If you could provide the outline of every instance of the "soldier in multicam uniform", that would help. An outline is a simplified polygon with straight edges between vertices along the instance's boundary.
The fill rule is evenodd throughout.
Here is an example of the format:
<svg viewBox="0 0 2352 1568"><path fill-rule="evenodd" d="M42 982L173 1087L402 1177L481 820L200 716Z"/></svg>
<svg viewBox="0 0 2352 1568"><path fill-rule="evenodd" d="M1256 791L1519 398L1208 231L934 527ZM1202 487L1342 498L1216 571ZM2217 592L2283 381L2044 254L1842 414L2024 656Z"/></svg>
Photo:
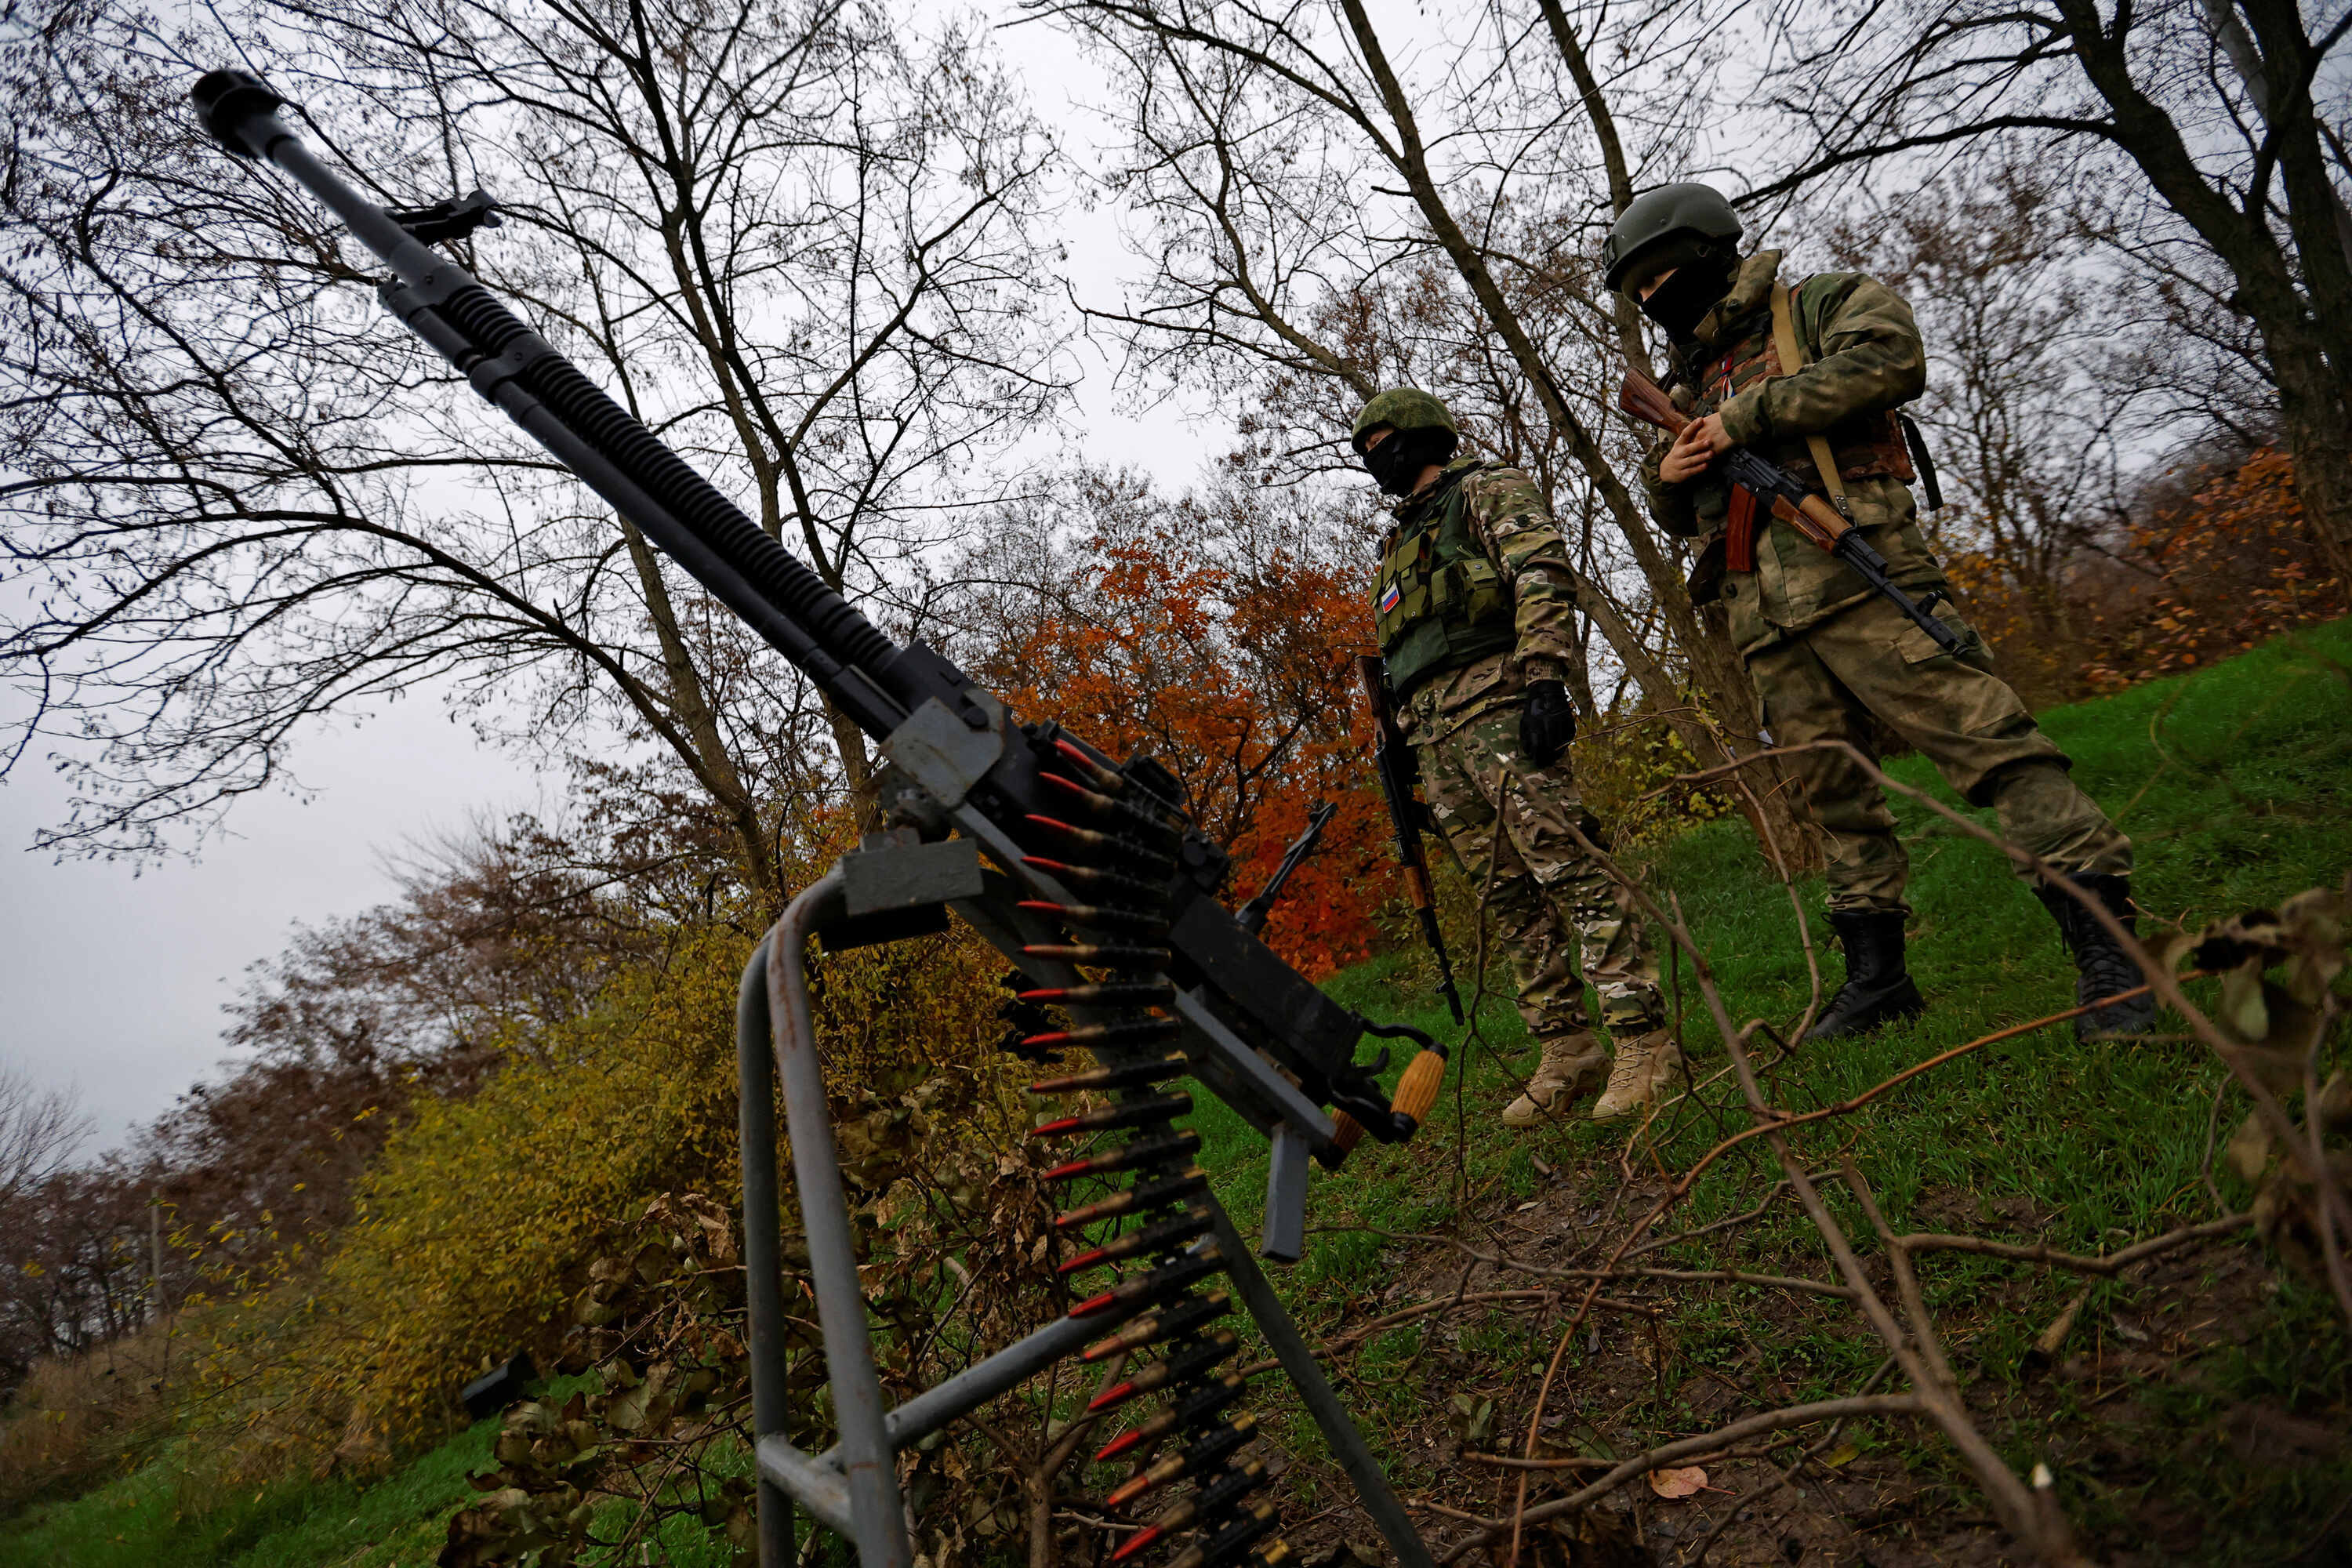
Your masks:
<svg viewBox="0 0 2352 1568"><path fill-rule="evenodd" d="M1353 447L1385 491L1399 498L1374 593L1382 657L1401 721L1420 762L1423 792L1444 838L1475 886L1492 889L1486 903L1512 961L1522 1017L1542 1048L1539 1067L1501 1120L1517 1127L1565 1113L1581 1094L1601 1086L1594 1118L1622 1116L1652 1104L1682 1073L1681 1052L1668 1036L1656 963L1639 920L1620 907L1612 881L1577 845L1570 826L1598 844L1601 826L1582 807L1566 759L1576 716L1562 677L1576 650L1571 566L1542 495L1520 469L1454 455L1459 430L1441 401L1411 388L1377 395L1354 422ZM1592 1026L1583 994L1588 978L1596 988L1614 1057Z"/></svg>
<svg viewBox="0 0 2352 1568"><path fill-rule="evenodd" d="M1917 527L1909 483L1915 473L1894 410L1925 389L1925 349L1908 307L1885 286L1860 273L1825 273L1783 287L1774 249L1739 258L1740 222L1719 192L1689 183L1652 190L1630 204L1603 245L1604 278L1666 331L1672 346L1666 388L1693 417L1681 437L1651 451L1642 470L1653 514L1669 534L1701 540L1689 585L1696 604L1719 605L1762 700L1772 739L1784 746L1842 739L1870 755L1874 720L1928 757L1970 805L1994 806L2004 835L2098 900L2126 928L2133 923L2131 842L2070 779L2068 760L1996 673L1981 638L1950 612L1937 612L1966 646L1949 655L1843 563L1733 491L1712 466L1719 453L1751 446L1829 498L1888 561L1892 580L1917 600L1948 588ZM1905 960L1906 856L1884 795L1847 754L1827 750L1799 754L1794 763L1825 848L1832 921L1846 954L1846 976L1808 1037L1852 1036L1924 1009ZM2064 889L2035 882L2078 966L2078 1006L2143 985L2143 975L2105 929ZM2076 1022L2083 1036L2142 1033L2154 1023L2155 1002L2144 996L2098 1008Z"/></svg>

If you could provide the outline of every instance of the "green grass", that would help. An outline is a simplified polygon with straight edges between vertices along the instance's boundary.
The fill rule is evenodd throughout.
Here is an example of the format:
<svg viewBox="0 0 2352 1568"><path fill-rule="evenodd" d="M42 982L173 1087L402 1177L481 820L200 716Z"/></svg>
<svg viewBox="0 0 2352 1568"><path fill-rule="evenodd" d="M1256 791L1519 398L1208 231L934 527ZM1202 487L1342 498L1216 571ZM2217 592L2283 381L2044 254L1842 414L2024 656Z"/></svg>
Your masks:
<svg viewBox="0 0 2352 1568"><path fill-rule="evenodd" d="M1976 1230L2095 1254L2214 1215L2200 1173L2214 1094L2224 1136L2247 1107L2208 1051L2183 1039L2081 1044L2064 1024L1979 1051L1794 1142L1810 1162L1832 1162L1847 1143L1896 1230ZM2352 623L2295 636L2221 666L2044 714L2045 728L2075 759L2075 776L2135 837L2142 907L2189 928L2316 886L2343 886L2352 850ZM1444 1228L1470 1211L1486 1217L1538 1191L1538 1157L1604 1200L1629 1134L1583 1122L1513 1134L1495 1119L1534 1059L1513 1009L1491 997L1433 1121L1410 1147L1365 1149L1312 1189L1310 1256L1283 1281L1300 1315L1328 1333L1426 1252L1373 1234ZM2069 1501L2088 1522L2116 1524L2142 1494L2229 1499L2199 1550L2208 1562L2260 1562L2305 1539L2352 1484L2352 1460L2268 1473L2242 1464L2210 1433L2230 1407L2252 1401L2341 1426L2352 1411L2352 1359L2331 1304L2287 1276L2242 1344L2204 1357L2190 1391L2151 1389L2178 1440L2068 1473ZM1910 1026L1781 1059L1767 1074L1773 1100L1799 1110L1835 1103L1937 1052L2072 1005L2074 972L2048 914L1997 854L1915 802L1895 802L1914 864L1912 964L1930 1010ZM1655 858L1653 888L1674 894L1738 1025L1759 1016L1784 1028L1803 1011L1809 984L1791 907L1741 825L1723 822L1678 837ZM1832 1301L1797 1309L1753 1291L1708 1288L1680 1303L1670 1329L1679 1351L1659 1397L1639 1402L1622 1418L1632 1440L1698 1431L1682 1403L1692 1371L1744 1356L1795 1400L1853 1391L1883 1354L1851 1310ZM1967 1375L2013 1388L2026 1346L2079 1283L1988 1259L1939 1255L1922 1267L1928 1295ZM1727 1247L1677 1247L1682 1263L1830 1277L1826 1249L1793 1205L1784 1204ZM1422 960L1408 951L1341 975L1330 990L1349 1006L1451 1036ZM1354 1392L1374 1436L1429 1422L1426 1391L1381 1375L1412 1356L1417 1340L1402 1333L1363 1360ZM1525 1410L1531 1346L1512 1319L1466 1326L1460 1347L1482 1371L1465 1381ZM1265 1173L1262 1145L1227 1111L1199 1115L1221 1191L1239 1214L1256 1214ZM1702 1181L1669 1230L1748 1208L1777 1172L1753 1143ZM1748 1120L1726 1079L1656 1138L1656 1156L1677 1170ZM1675 990L1694 1068L1702 1078L1725 1064L1716 1032L1685 963ZM2019 1412L2003 1439L2021 1466L2065 1441L2079 1410ZM1819 880L1798 889L1832 987L1842 971L1825 933ZM1895 763L1891 774L1960 808L1924 758ZM1832 1182L1824 1194L1864 1253L1876 1250L1860 1209ZM2083 1321L2124 1304L2128 1287L2100 1284ZM2233 1205L2250 1195L2223 1177Z"/></svg>
<svg viewBox="0 0 2352 1568"><path fill-rule="evenodd" d="M468 1470L488 1466L499 1423L488 1419L415 1458L376 1485L297 1478L225 1496L183 1469L176 1447L131 1474L70 1500L37 1507L0 1531L0 1560L76 1568L304 1568L329 1563L388 1567L431 1563L442 1546L447 1516L472 1494L464 1481Z"/></svg>
<svg viewBox="0 0 2352 1568"><path fill-rule="evenodd" d="M0 1562L89 1568L303 1568L331 1563L351 1568L416 1568L432 1563L443 1545L449 1515L477 1495L466 1482L469 1472L488 1468L500 1421L489 1417L412 1458L376 1483L292 1477L248 1491L223 1487L204 1465L188 1466L184 1438L137 1470L72 1500L37 1506L0 1527ZM541 1385L541 1397L563 1398L590 1379L554 1378Z"/></svg>
<svg viewBox="0 0 2352 1568"><path fill-rule="evenodd" d="M1897 1228L2001 1230L2025 1211L2048 1221L2034 1238L2094 1253L2210 1215L2199 1172L2218 1069L2198 1047L2176 1041L2079 1046L2063 1026L1986 1049L1799 1143L1819 1160L1847 1139ZM2188 925L2344 879L2352 853L2352 625L2339 623L2205 670L2043 716L2083 782L2136 838L2143 906ZM1470 1207L1484 1214L1549 1191L1538 1160L1605 1196L1628 1134L1579 1123L1514 1135L1494 1119L1533 1061L1498 969L1438 1111L1412 1145L1360 1148L1342 1172L1313 1178L1308 1257L1276 1280L1312 1331L1331 1332L1430 1254L1373 1233L1437 1229ZM0 1561L76 1567L430 1563L496 1433L486 1421L371 1485L299 1479L223 1499L185 1478L173 1455L96 1490L0 1524ZM2153 1492L2228 1500L2199 1552L2211 1563L2273 1561L2352 1486L2352 1464L2252 1473L2208 1434L2232 1406L2257 1401L2341 1426L2352 1403L2352 1362L2326 1300L2287 1279L2239 1345L2207 1357L2194 1384L2149 1388L2141 1402L2179 1435L2168 1449L2067 1468L2068 1504L2093 1528L2122 1529L2136 1499ZM1994 854L1906 801L1895 805L1915 862L1913 968L1932 1005L1921 1020L1858 1043L1801 1052L1770 1070L1774 1099L1794 1108L1834 1102L1937 1050L2068 1005L2073 973L2045 911ZM1790 1308L1754 1291L1709 1289L1685 1299L1669 1328L1675 1354L1659 1389L1621 1412L1579 1411L1570 1431L1597 1453L1658 1433L1691 1431L1692 1368L1742 1356L1799 1399L1851 1390L1881 1353L1840 1303ZM1677 838L1656 858L1655 886L1675 891L1735 1018L1794 1019L1808 992L1789 902L1739 826L1721 823ZM1996 1262L1939 1256L1922 1270L1966 1376L2011 1386L2026 1342L2075 1286ZM1405 1370L1426 1350L1423 1324L1384 1332L1355 1360L1349 1397L1405 1488L1436 1479L1421 1436L1437 1414ZM1462 1389L1519 1419L1550 1342L1520 1318L1488 1312L1461 1318ZM1406 950L1345 973L1328 989L1345 1005L1454 1037L1418 953ZM1265 1173L1265 1144L1213 1097L1200 1096L1204 1163L1245 1233L1257 1226ZM1713 1261L1827 1277L1827 1259L1802 1217L1777 1211ZM1681 1225L1733 1213L1768 1175L1755 1159L1734 1158L1692 1194ZM2085 1415L2066 1407L2019 1412L2000 1438L2023 1464ZM1681 1166L1744 1118L1727 1110L1664 1129L1659 1154ZM1676 991L1695 1065L1703 1076L1723 1059L1685 966ZM1275 1408L1268 1415L1300 1450L1318 1447L1301 1415ZM1890 771L1958 805L1922 760ZM666 1562L699 1562L710 1548L680 1530ZM2088 1310L2111 1311L2128 1288L2101 1285ZM1818 938L1822 898L1818 883L1800 889ZM2224 1130L2243 1111L2233 1089L2223 1096ZM1848 1224L1868 1236L1852 1205L1830 1188ZM1857 1433L1866 1453L1886 1437Z"/></svg>

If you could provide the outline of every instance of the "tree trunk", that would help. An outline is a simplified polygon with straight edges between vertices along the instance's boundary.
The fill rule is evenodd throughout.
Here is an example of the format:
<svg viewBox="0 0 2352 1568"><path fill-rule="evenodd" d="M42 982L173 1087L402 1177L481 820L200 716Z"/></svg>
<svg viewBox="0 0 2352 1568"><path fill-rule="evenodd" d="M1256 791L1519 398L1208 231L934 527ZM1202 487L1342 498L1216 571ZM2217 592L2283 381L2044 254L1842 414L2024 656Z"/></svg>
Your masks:
<svg viewBox="0 0 2352 1568"><path fill-rule="evenodd" d="M2171 117L2133 79L2125 30L2109 33L2093 0L2057 0L2078 66L2112 111L2116 143L2137 163L2159 198L2190 226L2229 269L2238 284L2237 304L2255 324L2269 361L2308 525L2338 582L2339 595L2352 595L2352 458L2344 429L2347 402L2342 372L2330 364L2326 347L2352 343L2352 321L2320 321L2298 287L2294 268L2268 226L2263 209L2243 212L2205 179ZM2323 199L2307 192L2300 209L2303 236L2318 229L2327 237L2309 250L2323 295L2352 300L2352 270L2336 245L2333 192ZM2256 7L2255 18L2279 49L2281 26L2270 10ZM2260 96L2283 115L2291 111L2280 92L2266 89ZM2275 79L2279 62L2268 61L2263 74Z"/></svg>
<svg viewBox="0 0 2352 1568"><path fill-rule="evenodd" d="M874 780L874 770L864 732L856 722L834 706L829 699L825 702L825 714L834 736L850 793L854 815L861 832L873 830L880 826Z"/></svg>
<svg viewBox="0 0 2352 1568"><path fill-rule="evenodd" d="M740 861L747 883L761 900L769 919L781 915L785 901L781 877L756 805L720 733L699 674L686 646L654 551L639 531L624 518L620 521L663 657L669 704L693 751L685 759L727 820L736 838Z"/></svg>
<svg viewBox="0 0 2352 1568"><path fill-rule="evenodd" d="M2297 498L2336 584L2340 600L2352 598L2352 438L2347 438L2343 405L2333 395L2332 378L2315 344L2283 350L2266 331L2265 342L2280 396L2282 427L2293 458Z"/></svg>
<svg viewBox="0 0 2352 1568"><path fill-rule="evenodd" d="M1541 0L1541 8L1557 47L1561 54L1595 135L1609 185L1612 212L1622 217L1635 195L1613 116L1560 0ZM1622 291L1612 290L1610 302L1620 347L1627 363L1647 374L1653 374L1637 309Z"/></svg>
<svg viewBox="0 0 2352 1568"><path fill-rule="evenodd" d="M1708 766L1752 752L1757 701L1752 683L1723 630L1703 625L1674 564L1660 547L1646 520L1591 432L1569 405L1567 396L1495 279L1483 256L1456 222L1435 187L1413 113L1360 0L1342 0L1344 10L1399 142L1390 153L1427 223L1541 402L1545 414L1601 498L1638 563L1675 646L1685 651L1696 691L1718 722L1712 727L1683 712L1682 691L1614 616L1596 621L1694 755ZM1787 789L1776 763L1765 761L1749 769L1754 792L1787 856L1811 861L1813 838L1789 815Z"/></svg>

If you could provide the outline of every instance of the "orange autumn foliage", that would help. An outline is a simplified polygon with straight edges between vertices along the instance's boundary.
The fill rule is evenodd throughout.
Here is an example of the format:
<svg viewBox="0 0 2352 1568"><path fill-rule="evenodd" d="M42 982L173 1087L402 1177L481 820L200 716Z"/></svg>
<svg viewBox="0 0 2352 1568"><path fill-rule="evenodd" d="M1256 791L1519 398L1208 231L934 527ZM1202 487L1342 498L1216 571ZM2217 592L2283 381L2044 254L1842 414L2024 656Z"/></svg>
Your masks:
<svg viewBox="0 0 2352 1568"><path fill-rule="evenodd" d="M2191 669L2251 649L2273 636L2343 614L2347 586L2332 578L2296 496L2292 458L2275 448L2263 447L2235 469L2213 473L2186 503L2165 509L2132 531L2133 552L2152 566L2156 581L2121 611L2095 616L2101 649L2084 674L2094 691L2110 692L2157 676Z"/></svg>
<svg viewBox="0 0 2352 1568"><path fill-rule="evenodd" d="M1371 915L1397 894L1384 807L1370 772L1366 719L1347 660L1372 645L1363 572L1278 551L1241 569L1215 563L1178 531L1158 525L1122 539L1091 538L1079 581L987 658L985 674L1022 715L1051 716L1117 758L1148 753L1178 776L1193 819L1234 857L1224 900L1236 907L1262 888L1319 799L1339 808L1316 853L1288 882L1264 933L1270 945L1312 979L1367 957L1383 939Z"/></svg>
<svg viewBox="0 0 2352 1568"><path fill-rule="evenodd" d="M2154 678L2189 670L2250 649L2271 637L2344 613L2347 586L2335 580L2295 494L2291 458L2267 447L2243 458L2215 463L2152 483L2139 516L2095 550L2084 550L2055 580L2032 589L2032 576L1992 552L1957 551L1946 563L1972 622L1987 637L2011 683L2035 702L2062 701L2113 692Z"/></svg>

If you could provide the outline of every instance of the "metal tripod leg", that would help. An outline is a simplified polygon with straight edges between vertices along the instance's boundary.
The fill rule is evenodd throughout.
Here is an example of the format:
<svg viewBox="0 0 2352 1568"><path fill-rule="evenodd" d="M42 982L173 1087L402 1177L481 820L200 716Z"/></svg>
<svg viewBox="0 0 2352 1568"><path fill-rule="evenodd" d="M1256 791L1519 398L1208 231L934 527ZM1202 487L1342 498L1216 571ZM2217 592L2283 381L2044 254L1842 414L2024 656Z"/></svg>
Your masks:
<svg viewBox="0 0 2352 1568"><path fill-rule="evenodd" d="M876 1373L846 1202L836 1158L802 958L808 937L839 909L844 876L838 865L793 900L772 932L768 972L769 1000L800 1207L840 1442L840 1472L846 1479L850 1514L862 1568L909 1568L911 1558L878 1376Z"/></svg>
<svg viewBox="0 0 2352 1568"><path fill-rule="evenodd" d="M838 867L797 897L752 957L739 996L738 1039L752 1388L759 1474L759 1538L761 1568L786 1568L792 1560L793 1502L856 1542L863 1568L908 1568L912 1556L896 1478L895 1450L1032 1376L1110 1323L1059 1321L893 1412L882 1406L806 992L803 959L808 936L844 911L844 875ZM1214 1227L1234 1288L1403 1568L1432 1568L1432 1561L1372 1455L1229 1218L1217 1205ZM781 1224L772 1095L781 1072L796 1184L841 1441L823 1457L801 1452L785 1436L784 1305L777 1252Z"/></svg>
<svg viewBox="0 0 2352 1568"><path fill-rule="evenodd" d="M788 1414L783 1334L785 1317L778 1252L782 1224L775 1163L774 1078L766 981L772 937L763 937L748 963L738 999L739 1126L742 1153L744 1251L747 1279L748 1334L755 1438L784 1431ZM761 1568L782 1568L793 1560L793 1500L761 1468L757 1490L757 1551Z"/></svg>
<svg viewBox="0 0 2352 1568"><path fill-rule="evenodd" d="M1386 1475L1348 1413L1222 1205L1215 1205L1214 1236L1226 1260L1233 1289L1265 1335L1273 1352L1327 1440L1334 1458L1355 1486L1365 1509L1396 1556L1400 1568L1434 1568L1433 1560L1387 1481Z"/></svg>

